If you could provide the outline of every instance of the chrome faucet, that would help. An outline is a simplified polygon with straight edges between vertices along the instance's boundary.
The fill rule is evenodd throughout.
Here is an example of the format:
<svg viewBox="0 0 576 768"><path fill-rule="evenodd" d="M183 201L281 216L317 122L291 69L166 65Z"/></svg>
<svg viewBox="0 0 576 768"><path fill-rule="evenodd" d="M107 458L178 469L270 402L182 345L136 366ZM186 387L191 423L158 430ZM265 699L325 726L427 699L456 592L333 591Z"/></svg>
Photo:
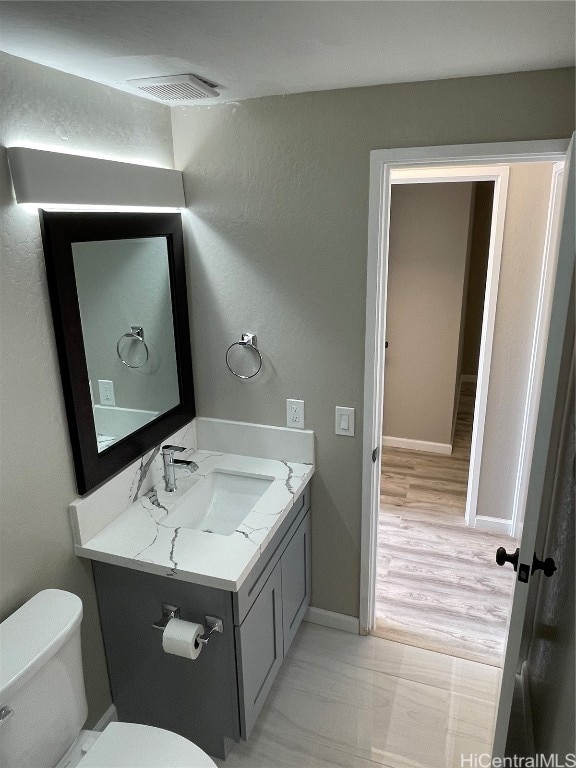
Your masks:
<svg viewBox="0 0 576 768"><path fill-rule="evenodd" d="M164 471L165 491L171 493L176 492L176 468L182 468L187 469L190 473L194 472L198 469L198 465L194 461L188 460L179 460L174 458L174 454L186 450L182 446L164 445L162 448L162 455L164 467Z"/></svg>

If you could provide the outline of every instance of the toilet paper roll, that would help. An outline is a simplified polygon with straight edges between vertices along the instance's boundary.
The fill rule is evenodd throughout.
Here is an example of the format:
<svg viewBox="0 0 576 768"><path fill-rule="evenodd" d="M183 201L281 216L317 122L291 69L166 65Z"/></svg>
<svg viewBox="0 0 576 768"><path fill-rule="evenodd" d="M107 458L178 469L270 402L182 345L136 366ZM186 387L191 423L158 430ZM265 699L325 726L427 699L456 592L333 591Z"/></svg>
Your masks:
<svg viewBox="0 0 576 768"><path fill-rule="evenodd" d="M175 618L171 618L168 622L163 632L162 643L163 650L167 653L194 660L198 657L202 649L203 645L198 639L204 632L204 627L200 624Z"/></svg>

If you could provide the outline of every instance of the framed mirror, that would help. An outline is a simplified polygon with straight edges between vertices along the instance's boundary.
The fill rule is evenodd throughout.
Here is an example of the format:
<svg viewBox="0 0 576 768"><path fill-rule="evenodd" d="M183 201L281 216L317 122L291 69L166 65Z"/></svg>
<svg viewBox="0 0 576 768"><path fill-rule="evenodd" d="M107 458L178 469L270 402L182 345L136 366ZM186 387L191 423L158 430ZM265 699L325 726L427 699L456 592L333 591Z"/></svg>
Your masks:
<svg viewBox="0 0 576 768"><path fill-rule="evenodd" d="M39 211L49 291L78 491L85 494L144 454L195 416L186 283L180 213L75 213Z"/></svg>

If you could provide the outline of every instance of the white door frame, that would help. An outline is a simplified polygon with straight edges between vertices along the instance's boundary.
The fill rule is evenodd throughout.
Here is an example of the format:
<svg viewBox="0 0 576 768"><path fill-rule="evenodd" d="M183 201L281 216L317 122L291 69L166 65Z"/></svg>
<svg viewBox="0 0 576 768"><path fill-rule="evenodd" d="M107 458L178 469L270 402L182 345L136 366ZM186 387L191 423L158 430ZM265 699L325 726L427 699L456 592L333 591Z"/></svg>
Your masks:
<svg viewBox="0 0 576 768"><path fill-rule="evenodd" d="M511 535L515 538L521 538L528 491L531 464L537 423L538 411L547 344L547 329L546 320L551 308L555 283L553 277L556 266L551 257L557 254L561 208L559 204L564 198L565 173L565 162L554 163L548 212L540 288L538 302L535 333L532 346L526 407L523 421L519 465L520 469L518 473L513 503L511 530Z"/></svg>
<svg viewBox="0 0 576 768"><path fill-rule="evenodd" d="M518 162L564 162L569 141L563 140L545 141L407 148L384 150L373 150L370 154L370 182L367 273L365 354L361 544L360 613L360 632L366 634L374 628L377 551L377 533L380 483L380 461L372 461L373 451L377 448L378 456L381 443L385 327L391 174L400 170L432 168L436 166L507 165ZM533 409L537 398L529 397ZM539 383L531 377L531 387Z"/></svg>
<svg viewBox="0 0 576 768"><path fill-rule="evenodd" d="M485 417L488 397L488 388L495 321L508 184L509 165L450 166L429 168L390 169L390 184L449 183L461 183L481 181L494 181L494 187L484 305L482 321L481 341L479 353L478 376L474 415L465 515L466 525L489 529L493 525L495 529L499 523L493 524L491 519L476 518ZM384 311L383 320L384 324L386 320Z"/></svg>

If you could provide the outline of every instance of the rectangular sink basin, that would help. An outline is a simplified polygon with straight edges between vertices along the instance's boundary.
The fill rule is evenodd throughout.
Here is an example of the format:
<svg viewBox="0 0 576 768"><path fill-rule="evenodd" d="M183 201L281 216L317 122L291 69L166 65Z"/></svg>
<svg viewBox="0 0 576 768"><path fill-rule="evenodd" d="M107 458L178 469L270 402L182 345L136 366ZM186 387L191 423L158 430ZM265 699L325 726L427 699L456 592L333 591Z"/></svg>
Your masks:
<svg viewBox="0 0 576 768"><path fill-rule="evenodd" d="M208 474L189 490L175 509L162 521L171 526L188 528L226 536L233 534L272 483L274 479L248 475L242 475L219 471L215 471Z"/></svg>

